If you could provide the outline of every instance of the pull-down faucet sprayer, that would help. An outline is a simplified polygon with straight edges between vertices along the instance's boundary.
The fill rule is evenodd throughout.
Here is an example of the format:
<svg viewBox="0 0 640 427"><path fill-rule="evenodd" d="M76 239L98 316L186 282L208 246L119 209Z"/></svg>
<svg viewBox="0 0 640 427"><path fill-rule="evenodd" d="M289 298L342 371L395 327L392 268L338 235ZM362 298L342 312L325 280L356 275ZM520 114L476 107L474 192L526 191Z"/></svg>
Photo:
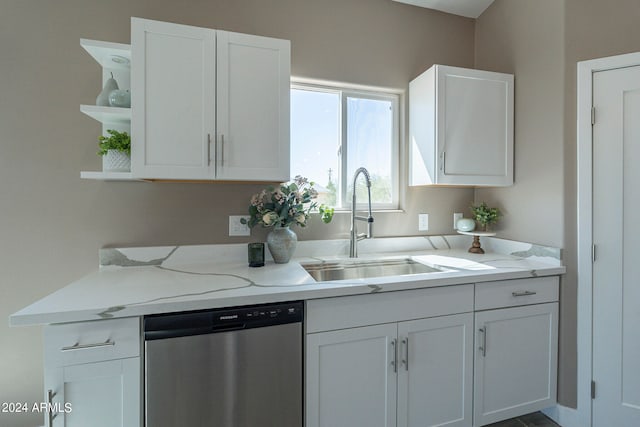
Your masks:
<svg viewBox="0 0 640 427"><path fill-rule="evenodd" d="M353 179L353 190L351 212L350 248L349 256L353 258L357 257L357 241L367 238L372 238L372 224L374 220L372 216L371 203L371 182L369 173L364 167L360 167L355 171ZM356 184L358 176L362 173L364 175L367 188L368 200L368 217L356 216ZM358 234L357 232L355 220L367 222L367 234Z"/></svg>

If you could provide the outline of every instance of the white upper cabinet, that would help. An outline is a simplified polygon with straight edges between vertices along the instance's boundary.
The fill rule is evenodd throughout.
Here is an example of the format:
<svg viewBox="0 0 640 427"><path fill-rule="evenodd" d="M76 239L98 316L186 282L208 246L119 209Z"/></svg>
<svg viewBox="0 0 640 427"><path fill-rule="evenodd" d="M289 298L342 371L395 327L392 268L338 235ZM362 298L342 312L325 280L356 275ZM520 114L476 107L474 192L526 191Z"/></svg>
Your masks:
<svg viewBox="0 0 640 427"><path fill-rule="evenodd" d="M439 65L435 65L410 82L410 170L409 179L410 185L508 186L513 184L513 117L514 84L513 75Z"/></svg>
<svg viewBox="0 0 640 427"><path fill-rule="evenodd" d="M208 141L215 135L215 32L209 29L132 18L132 122L132 170L135 176L140 178L177 179L210 179L214 177L214 168L210 163Z"/></svg>
<svg viewBox="0 0 640 427"><path fill-rule="evenodd" d="M148 20L132 18L132 169L135 177L150 179L285 181L289 179L289 111L290 41L281 40Z"/></svg>
<svg viewBox="0 0 640 427"><path fill-rule="evenodd" d="M221 31L217 31L217 153L218 163L217 178L229 180L260 180L288 181L290 171L289 136L290 82L290 41Z"/></svg>

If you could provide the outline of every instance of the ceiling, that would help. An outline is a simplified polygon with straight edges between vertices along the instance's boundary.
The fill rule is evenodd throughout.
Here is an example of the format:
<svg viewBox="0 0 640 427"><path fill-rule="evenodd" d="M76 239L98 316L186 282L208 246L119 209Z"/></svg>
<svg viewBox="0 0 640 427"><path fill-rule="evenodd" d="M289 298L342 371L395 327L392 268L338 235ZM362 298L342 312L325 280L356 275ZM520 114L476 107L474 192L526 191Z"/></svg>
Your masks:
<svg viewBox="0 0 640 427"><path fill-rule="evenodd" d="M394 1L437 10L453 14L471 18L477 18L492 4L494 0L394 0Z"/></svg>

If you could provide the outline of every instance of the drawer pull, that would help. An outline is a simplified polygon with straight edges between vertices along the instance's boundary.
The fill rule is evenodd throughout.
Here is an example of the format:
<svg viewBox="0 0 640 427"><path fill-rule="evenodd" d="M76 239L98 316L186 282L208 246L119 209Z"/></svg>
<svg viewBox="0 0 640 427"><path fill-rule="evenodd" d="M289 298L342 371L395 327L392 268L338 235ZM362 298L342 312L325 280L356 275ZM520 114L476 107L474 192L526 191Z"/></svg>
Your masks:
<svg viewBox="0 0 640 427"><path fill-rule="evenodd" d="M524 291L522 292L512 292L512 296L514 297L518 297L535 295L538 293L534 291Z"/></svg>
<svg viewBox="0 0 640 427"><path fill-rule="evenodd" d="M115 342L110 340L111 339L107 339L107 341L101 343L81 344L80 345L77 341L74 345L70 346L63 347L62 346L61 351L69 351L86 349L102 347L113 346L115 345Z"/></svg>

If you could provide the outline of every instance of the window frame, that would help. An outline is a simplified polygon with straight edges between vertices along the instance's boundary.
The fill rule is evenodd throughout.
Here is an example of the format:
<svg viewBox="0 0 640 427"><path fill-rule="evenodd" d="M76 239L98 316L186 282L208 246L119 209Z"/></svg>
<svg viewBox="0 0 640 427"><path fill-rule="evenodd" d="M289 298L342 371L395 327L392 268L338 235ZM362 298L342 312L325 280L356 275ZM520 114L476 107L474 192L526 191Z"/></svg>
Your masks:
<svg viewBox="0 0 640 427"><path fill-rule="evenodd" d="M335 82L312 80L292 77L290 86L291 90L304 90L336 94L340 97L339 114L340 119L339 146L339 160L340 169L337 182L338 188L338 201L341 205L335 207L336 211L344 211L351 210L351 200L347 200L347 191L353 176L346 176L348 153L349 147L347 143L348 119L347 102L348 98L356 98L386 101L391 102L392 113L391 146L391 203L372 203L372 209L393 211L400 210L400 153L401 127L400 122L402 115L402 91L388 88L353 85ZM361 201L357 203L358 210L366 207L367 200Z"/></svg>

